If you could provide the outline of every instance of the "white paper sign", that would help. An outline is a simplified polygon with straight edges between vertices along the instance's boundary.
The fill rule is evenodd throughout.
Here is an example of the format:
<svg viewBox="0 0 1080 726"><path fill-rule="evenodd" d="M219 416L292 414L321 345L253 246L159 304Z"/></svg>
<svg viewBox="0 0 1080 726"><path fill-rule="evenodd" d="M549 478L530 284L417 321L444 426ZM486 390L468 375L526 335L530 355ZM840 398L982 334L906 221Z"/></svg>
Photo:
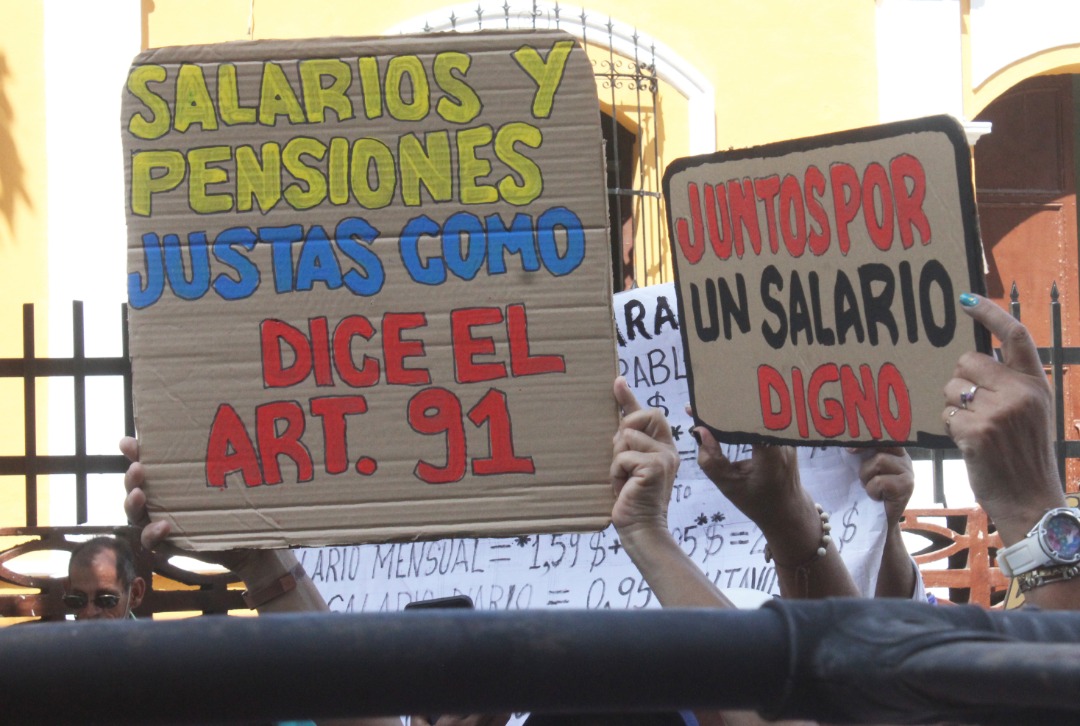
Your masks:
<svg viewBox="0 0 1080 726"><path fill-rule="evenodd" d="M593 609L659 607L659 603L625 552L613 526L602 531L579 534L524 534L509 538L460 538L421 542L315 548L297 551L301 561L333 611L358 612L398 611L412 601L466 594L480 610L558 607ZM774 567L763 560L764 540L759 530L718 492L696 464L696 441L688 434L693 421L683 410L689 400L673 285L667 284L616 294L614 306L619 337L620 368L642 403L666 410L682 460L669 509L669 524L678 542L714 583L740 600L740 589L779 594ZM799 449L800 472L803 484L832 517L834 539L862 594L873 592L885 536L884 507L866 497L857 474L861 454L849 454L841 447ZM749 456L750 446L728 445L728 457ZM709 376L697 371L696 379L704 383Z"/></svg>

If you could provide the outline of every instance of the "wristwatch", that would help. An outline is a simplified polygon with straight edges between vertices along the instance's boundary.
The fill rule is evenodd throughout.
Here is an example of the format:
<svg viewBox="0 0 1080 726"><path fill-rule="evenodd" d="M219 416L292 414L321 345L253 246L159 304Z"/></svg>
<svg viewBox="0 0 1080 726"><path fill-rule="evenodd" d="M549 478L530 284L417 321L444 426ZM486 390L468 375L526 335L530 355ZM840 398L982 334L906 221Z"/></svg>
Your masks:
<svg viewBox="0 0 1080 726"><path fill-rule="evenodd" d="M1046 565L1068 565L1080 562L1080 509L1067 507L1049 509L1023 540L997 552L997 565L1006 576L1013 577Z"/></svg>

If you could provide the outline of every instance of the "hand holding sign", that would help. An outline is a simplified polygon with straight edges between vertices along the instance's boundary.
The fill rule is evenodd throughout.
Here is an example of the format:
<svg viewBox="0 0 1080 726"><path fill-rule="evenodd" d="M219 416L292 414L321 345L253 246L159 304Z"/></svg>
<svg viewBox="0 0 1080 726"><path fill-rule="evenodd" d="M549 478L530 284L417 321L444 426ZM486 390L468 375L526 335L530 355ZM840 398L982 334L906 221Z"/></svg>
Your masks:
<svg viewBox="0 0 1080 726"><path fill-rule="evenodd" d="M1026 328L1005 311L984 298L973 295L961 296L962 309L1001 340L1003 361L999 362L987 355L971 352L960 357L953 376L944 389L947 404L941 418L963 454L975 498L995 522L1006 546L1022 539L1047 509L1065 505L1053 451L1052 412L1052 393L1034 343Z"/></svg>
<svg viewBox="0 0 1080 726"><path fill-rule="evenodd" d="M890 527L898 524L914 491L914 474L911 458L903 447L883 447L867 453L860 466L860 478L868 495L872 500L884 503L886 519Z"/></svg>
<svg viewBox="0 0 1080 726"><path fill-rule="evenodd" d="M704 427L697 427L696 431L701 438L701 444L698 454L699 465L713 483L736 507L757 524L770 542L781 540L786 543L776 555L783 561L796 561L794 557L784 557L784 549L798 549L797 556L813 549L820 537L816 524L819 520L812 500L801 484L795 448L783 446L754 445L751 458L735 461L728 459L711 433ZM791 536L804 531L806 537ZM803 539L804 546L798 546Z"/></svg>
<svg viewBox="0 0 1080 726"><path fill-rule="evenodd" d="M755 445L751 459L732 462L725 455L707 427L697 427L696 431L702 440L698 456L699 465L718 488L745 514L759 526L771 549L783 597L857 596L858 592L829 535L827 521L800 483L796 451L791 447ZM826 548L822 556L817 549L824 543Z"/></svg>

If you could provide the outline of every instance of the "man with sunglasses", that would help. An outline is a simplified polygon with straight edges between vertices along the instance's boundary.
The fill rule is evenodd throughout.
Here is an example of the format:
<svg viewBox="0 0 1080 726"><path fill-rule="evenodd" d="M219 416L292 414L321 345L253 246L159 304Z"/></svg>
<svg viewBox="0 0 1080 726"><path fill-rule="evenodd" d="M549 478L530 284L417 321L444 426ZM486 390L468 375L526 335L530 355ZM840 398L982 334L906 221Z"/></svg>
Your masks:
<svg viewBox="0 0 1080 726"><path fill-rule="evenodd" d="M133 611L140 604L145 593L146 582L136 575L134 555L127 542L113 537L101 536L82 543L73 552L69 562L67 586L63 601L68 608L74 611L77 620L110 619L134 619Z"/></svg>

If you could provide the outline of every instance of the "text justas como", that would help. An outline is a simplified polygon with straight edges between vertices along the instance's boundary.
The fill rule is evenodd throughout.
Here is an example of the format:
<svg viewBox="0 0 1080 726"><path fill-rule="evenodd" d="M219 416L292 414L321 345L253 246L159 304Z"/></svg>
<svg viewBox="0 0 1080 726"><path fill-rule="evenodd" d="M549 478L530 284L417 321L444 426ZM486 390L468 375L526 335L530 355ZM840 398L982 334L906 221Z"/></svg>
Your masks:
<svg viewBox="0 0 1080 726"><path fill-rule="evenodd" d="M393 243L396 255L412 281L435 287L450 279L473 280L481 273L493 275L505 274L515 266L528 273L544 271L557 277L572 273L585 259L585 233L580 217L565 207L552 207L535 218L519 212L507 225L498 213L481 218L465 211L450 216L441 224L423 214L409 221L395 239L380 240L381 232L363 218L351 217L340 220L330 233L323 226L233 227L218 233L212 240L203 232L189 232L184 243L177 234L146 233L141 239L145 270L128 273L128 304L137 310L157 303L169 291L182 300L198 300L211 293L227 301L249 298L259 288L267 271L277 294L311 290L318 286L331 290L343 288L358 296L373 296L381 290L388 274L378 251Z"/></svg>

